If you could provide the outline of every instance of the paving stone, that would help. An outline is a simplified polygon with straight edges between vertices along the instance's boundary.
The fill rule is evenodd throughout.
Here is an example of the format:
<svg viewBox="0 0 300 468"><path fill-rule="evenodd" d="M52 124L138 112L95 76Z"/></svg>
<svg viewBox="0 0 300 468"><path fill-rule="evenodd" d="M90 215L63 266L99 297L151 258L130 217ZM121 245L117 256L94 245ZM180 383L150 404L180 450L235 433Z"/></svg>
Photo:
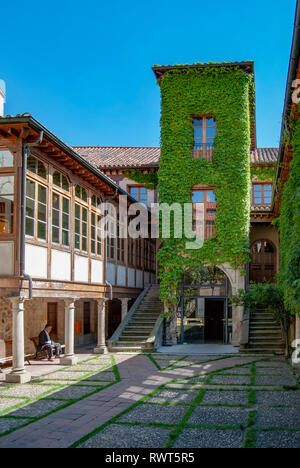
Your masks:
<svg viewBox="0 0 300 468"><path fill-rule="evenodd" d="M256 396L257 404L267 406L273 406L277 405L288 406L300 406L300 393L296 391L289 391L285 392L279 391L272 392L264 391L257 391Z"/></svg>
<svg viewBox="0 0 300 468"><path fill-rule="evenodd" d="M248 418L248 411L240 408L214 407L202 407L198 406L193 412L189 419L188 424L194 425L198 425L221 426L227 425L234 426L246 426Z"/></svg>
<svg viewBox="0 0 300 468"><path fill-rule="evenodd" d="M72 386L85 386L102 387L108 383L98 382L99 381L94 382L86 381L87 380L81 381L59 380L59 385ZM43 384L56 384L56 386L58 382L54 380L40 380L42 381L38 381L38 383Z"/></svg>
<svg viewBox="0 0 300 468"><path fill-rule="evenodd" d="M243 444L244 432L240 430L227 430L205 429L184 429L182 433L175 443L173 447L178 448L241 448Z"/></svg>
<svg viewBox="0 0 300 468"><path fill-rule="evenodd" d="M82 371L93 372L97 372L98 369L99 371L105 368L107 368L100 364L93 365L88 363L86 364L80 364L73 367L75 368L70 368L69 371L71 372Z"/></svg>
<svg viewBox="0 0 300 468"><path fill-rule="evenodd" d="M157 448L164 447L168 439L169 431L170 430L161 428L133 426L133 427L114 424L107 427L102 431L91 438L79 446L79 448Z"/></svg>
<svg viewBox="0 0 300 468"><path fill-rule="evenodd" d="M255 384L258 385L268 385L279 386L288 385L292 386L296 384L296 380L291 376L256 376L255 380Z"/></svg>
<svg viewBox="0 0 300 468"><path fill-rule="evenodd" d="M11 415L24 418L22 417L34 418L39 417L52 411L65 404L64 402L58 401L54 401L43 399L36 401L31 403L10 413Z"/></svg>
<svg viewBox="0 0 300 468"><path fill-rule="evenodd" d="M240 385L250 385L250 377L236 375L238 376L218 375L214 375L211 381L211 384Z"/></svg>
<svg viewBox="0 0 300 468"><path fill-rule="evenodd" d="M112 372L100 372L84 379L83 383L85 383L87 381L99 381L110 382L115 380L115 374Z"/></svg>
<svg viewBox="0 0 300 468"><path fill-rule="evenodd" d="M261 432L257 431L256 436L256 448L300 448L300 432L284 431L271 431Z"/></svg>
<svg viewBox="0 0 300 468"><path fill-rule="evenodd" d="M263 367L270 367L275 368L273 367L280 368L287 368L287 366L286 362L278 361L263 361L261 362L257 362L256 364L256 368Z"/></svg>
<svg viewBox="0 0 300 468"><path fill-rule="evenodd" d="M236 368L230 369L220 373L220 375L226 375L230 374L239 375L251 375L251 368L249 367L244 367L242 368Z"/></svg>
<svg viewBox="0 0 300 468"><path fill-rule="evenodd" d="M279 428L300 429L300 408L268 408L264 409L258 409L257 414L255 426L262 428L270 428L274 427Z"/></svg>
<svg viewBox="0 0 300 468"><path fill-rule="evenodd" d="M262 367L264 368L258 367L260 368L256 368L256 373L258 376L263 375L261 376L276 375L287 376L285 375L291 376L291 372L288 368L284 367L280 368L281 367Z"/></svg>
<svg viewBox="0 0 300 468"><path fill-rule="evenodd" d="M172 406L156 405L154 408L154 405L141 404L132 410L121 417L117 422L129 422L152 423L175 424L179 422L189 407L181 406Z"/></svg>
<svg viewBox="0 0 300 468"><path fill-rule="evenodd" d="M96 390L96 387L86 386L87 387L81 386L72 386L61 389L51 394L48 398L55 399L62 399L64 400L77 399L89 394Z"/></svg>
<svg viewBox="0 0 300 468"><path fill-rule="evenodd" d="M205 382L208 378L208 376L197 376L192 378L181 380L180 383L190 383L188 384L195 383L201 383Z"/></svg>
<svg viewBox="0 0 300 468"><path fill-rule="evenodd" d="M166 390L161 390L149 399L146 401L153 402L175 403L181 403L192 402L198 394L198 392L196 391L176 391L168 390L164 389Z"/></svg>
<svg viewBox="0 0 300 468"><path fill-rule="evenodd" d="M17 385L10 388L5 389L1 391L0 395L7 396L18 397L31 398L35 398L47 392L51 391L55 391L56 388L57 390L57 386L28 384L24 384L22 385Z"/></svg>
<svg viewBox="0 0 300 468"><path fill-rule="evenodd" d="M9 409L10 408L23 403L24 404L25 404L27 400L26 399L16 398L2 398L1 396L0 401L0 413Z"/></svg>
<svg viewBox="0 0 300 468"><path fill-rule="evenodd" d="M66 371L58 371L60 372L55 372L55 373L44 376L43 377L44 380L54 380L58 381L63 380L79 380L85 377L90 373L86 372L82 372Z"/></svg>
<svg viewBox="0 0 300 468"><path fill-rule="evenodd" d="M29 419L23 419L5 418L0 418L0 434L15 428L24 424L29 421L27 420Z"/></svg>
<svg viewBox="0 0 300 468"><path fill-rule="evenodd" d="M248 404L248 392L244 391L212 391L208 390L205 394L202 400L201 404L231 404L233 405Z"/></svg>

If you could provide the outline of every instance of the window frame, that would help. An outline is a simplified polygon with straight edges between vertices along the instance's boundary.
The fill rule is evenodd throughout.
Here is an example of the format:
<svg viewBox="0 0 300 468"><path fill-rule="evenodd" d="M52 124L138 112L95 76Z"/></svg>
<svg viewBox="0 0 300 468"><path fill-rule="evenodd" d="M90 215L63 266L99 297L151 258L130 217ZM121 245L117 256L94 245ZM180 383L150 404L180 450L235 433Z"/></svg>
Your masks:
<svg viewBox="0 0 300 468"><path fill-rule="evenodd" d="M192 149L194 157L198 157L202 156L202 159L206 159L211 160L213 153L215 145L215 139L217 135L217 121L214 115L208 114L209 115L197 116L192 116L193 136L193 147ZM213 138L207 136L207 128L215 128L215 134ZM196 138L195 133L195 129L200 128L202 129L202 138ZM210 119L214 119L215 125L207 125L207 121ZM194 120L202 120L202 126L198 125L194 125ZM206 147L210 139L213 143L211 147ZM197 141L202 143L202 147L197 147Z"/></svg>
<svg viewBox="0 0 300 468"><path fill-rule="evenodd" d="M1 239L6 238L11 238L15 237L16 233L16 219L17 215L16 206L17 189L16 184L17 180L16 173L11 171L11 167L9 167L4 168L0 168L0 178L3 177L13 177L14 181L14 193L12 194L7 194L9 195L13 195L13 210L11 214L3 213L6 219L7 215L8 216L12 217L12 232L8 233L2 233L0 232Z"/></svg>
<svg viewBox="0 0 300 468"><path fill-rule="evenodd" d="M3 151L7 151L12 154L13 158L13 164L12 166L8 166L2 167L0 165L0 174L2 171L6 172L6 171L10 172L14 170L16 166L16 153L12 151L6 146L0 146L0 152Z"/></svg>
<svg viewBox="0 0 300 468"><path fill-rule="evenodd" d="M53 185L51 192L51 244L56 247L60 247L67 250L70 250L72 241L72 200L70 196L66 196L66 194L56 190L56 186ZM59 211L59 220L60 226L53 225L53 210ZM59 210L53 207L53 197L54 195L58 196L60 205ZM59 241L58 243L53 240L53 228L59 229ZM69 211L70 212L66 213L63 208L63 201L64 199L68 200L69 206ZM68 245L63 244L62 239L63 241L63 231L68 231ZM68 229L63 228L63 217L67 214L68 216Z"/></svg>
<svg viewBox="0 0 300 468"><path fill-rule="evenodd" d="M142 184L138 184L134 185L134 184L132 185L127 185L127 191L132 197L136 199L138 203L144 204L146 207L148 204L148 189ZM146 193L146 201L142 201L141 198L141 189L145 189ZM137 198L131 193L131 189L137 189L138 193L138 197Z"/></svg>
<svg viewBox="0 0 300 468"><path fill-rule="evenodd" d="M195 223L196 221L194 213L196 204L204 204L204 240L215 236L216 232L215 231L215 222L217 215L217 200L215 194L215 187L210 186L204 187L198 187L196 186L191 188L191 199L193 206L193 227L195 227ZM203 202L193 202L193 192L203 192ZM207 199L207 192L213 192L215 197L215 201L211 201ZM212 210L216 213L211 213Z"/></svg>
<svg viewBox="0 0 300 468"><path fill-rule="evenodd" d="M48 231L49 225L49 218L48 214L49 206L49 197L50 189L48 184L46 180L41 179L45 181L43 185L40 181L40 176L38 180L27 174L26 179L26 184L25 217L25 235L27 239L32 239L38 242L45 244L49 244L49 235ZM34 217L28 216L26 214L27 199L34 200ZM38 211L39 203L46 206L46 221L39 220L38 215ZM27 234L26 229L26 218L33 220L34 232L33 236L29 234ZM28 181L34 184L35 188L34 198L29 197L27 194L27 181ZM39 222L45 225L45 231L46 235L45 239L38 237L38 224ZM42 203L39 199L39 186L46 190L46 204ZM52 218L51 221L52 224Z"/></svg>
<svg viewBox="0 0 300 468"><path fill-rule="evenodd" d="M252 185L251 197L252 203L253 206L264 205L271 206L272 202L273 184L272 182L253 182ZM255 199L255 187L256 187L259 186L262 188L261 193L261 202L256 202ZM265 195L265 186L270 186L271 188L271 199L270 203L265 202L265 198L267 198Z"/></svg>
<svg viewBox="0 0 300 468"><path fill-rule="evenodd" d="M96 206L92 204L93 197L96 197L96 204L98 200L102 203L101 198L93 194L90 198L91 198L90 211L90 255L98 258L103 257L105 244L104 239L102 227L101 219L103 216L103 214L99 208L99 205ZM93 252L92 243L95 242L95 252ZM93 224L93 215L95 218L95 224ZM93 236L93 229L95 229L95 236ZM100 244L100 253L98 253L98 248ZM100 241L98 235L98 234L100 231ZM101 224L99 228L99 220Z"/></svg>

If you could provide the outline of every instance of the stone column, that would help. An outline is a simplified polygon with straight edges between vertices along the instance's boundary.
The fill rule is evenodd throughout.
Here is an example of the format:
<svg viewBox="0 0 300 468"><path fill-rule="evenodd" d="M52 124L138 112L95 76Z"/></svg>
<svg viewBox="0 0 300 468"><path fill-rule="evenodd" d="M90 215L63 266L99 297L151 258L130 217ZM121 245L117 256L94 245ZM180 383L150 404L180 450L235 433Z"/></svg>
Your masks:
<svg viewBox="0 0 300 468"><path fill-rule="evenodd" d="M24 298L17 297L15 298L10 298L12 304L13 312L13 367L12 372L6 375L6 381L10 383L20 383L20 384L28 382L31 380L31 375L25 371L24 354Z"/></svg>
<svg viewBox="0 0 300 468"><path fill-rule="evenodd" d="M128 312L128 303L130 299L131 298L123 298L121 299L122 315L122 322L126 316Z"/></svg>
<svg viewBox="0 0 300 468"><path fill-rule="evenodd" d="M98 318L97 331L97 347L93 349L95 354L107 354L108 350L106 345L105 334L105 309L106 299L104 298L100 298L102 299L97 300L97 314Z"/></svg>
<svg viewBox="0 0 300 468"><path fill-rule="evenodd" d="M78 362L78 358L74 354L74 332L75 310L75 300L73 299L64 300L65 306L65 353L64 357L60 359L60 365L73 365Z"/></svg>

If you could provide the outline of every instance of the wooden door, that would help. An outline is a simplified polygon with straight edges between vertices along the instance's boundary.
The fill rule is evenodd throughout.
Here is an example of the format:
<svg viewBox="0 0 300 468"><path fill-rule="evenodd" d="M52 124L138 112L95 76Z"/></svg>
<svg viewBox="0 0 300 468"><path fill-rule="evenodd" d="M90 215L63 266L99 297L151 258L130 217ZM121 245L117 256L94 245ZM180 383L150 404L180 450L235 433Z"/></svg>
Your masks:
<svg viewBox="0 0 300 468"><path fill-rule="evenodd" d="M250 280L256 283L269 282L274 282L276 273L276 250L274 245L270 241L261 239L255 242L254 243L251 248L250 278Z"/></svg>

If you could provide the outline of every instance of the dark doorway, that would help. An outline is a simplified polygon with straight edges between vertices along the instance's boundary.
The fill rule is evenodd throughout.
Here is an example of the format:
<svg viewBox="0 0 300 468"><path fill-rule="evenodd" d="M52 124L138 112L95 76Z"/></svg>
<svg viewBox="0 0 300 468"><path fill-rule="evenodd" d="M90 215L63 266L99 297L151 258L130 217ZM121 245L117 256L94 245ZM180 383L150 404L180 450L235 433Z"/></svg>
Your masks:
<svg viewBox="0 0 300 468"><path fill-rule="evenodd" d="M83 313L84 314L83 321L83 334L86 335L91 333L91 317L90 302L84 302Z"/></svg>
<svg viewBox="0 0 300 468"><path fill-rule="evenodd" d="M205 342L208 343L215 342L219 342L223 343L224 339L224 329L225 307L225 301L216 299L205 299Z"/></svg>
<svg viewBox="0 0 300 468"><path fill-rule="evenodd" d="M48 303L47 306L47 323L51 325L52 326L52 330L51 334L57 336L57 327L58 317L57 319L58 304L56 303Z"/></svg>
<svg viewBox="0 0 300 468"><path fill-rule="evenodd" d="M121 305L121 301L117 299L112 300L108 301L108 338L110 338L113 334L121 322L122 312Z"/></svg>

